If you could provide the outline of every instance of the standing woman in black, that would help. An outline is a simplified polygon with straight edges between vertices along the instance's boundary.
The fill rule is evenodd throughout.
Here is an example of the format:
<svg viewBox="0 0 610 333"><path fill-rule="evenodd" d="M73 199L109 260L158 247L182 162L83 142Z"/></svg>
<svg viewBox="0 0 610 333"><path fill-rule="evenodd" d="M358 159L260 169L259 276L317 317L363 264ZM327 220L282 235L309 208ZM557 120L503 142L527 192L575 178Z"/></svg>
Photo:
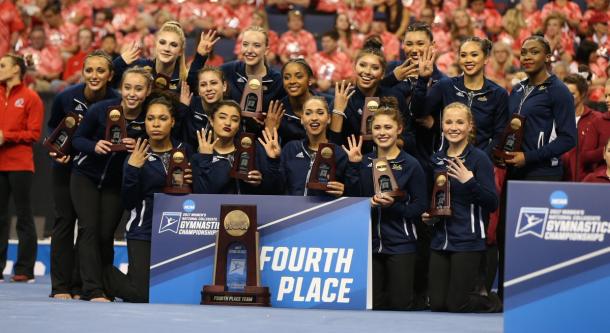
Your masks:
<svg viewBox="0 0 610 333"><path fill-rule="evenodd" d="M74 240L74 228L76 221L76 214L70 192L70 180L72 169L71 161L74 156L68 155L60 158L53 152L49 152L50 157L54 160L52 172L53 192L56 216L51 241L51 271L52 289L51 296L60 299L69 299L73 297L80 297L80 280L77 270L75 273L76 251ZM104 51L94 51L85 58L82 74L84 82L69 87L55 97L51 111L51 116L47 124L50 133L56 128L67 114L71 112L83 117L92 104L102 100L117 98L118 94L108 85L113 75L112 60Z"/></svg>
<svg viewBox="0 0 610 333"><path fill-rule="evenodd" d="M104 270L104 285L110 297L118 297L128 302L149 302L149 286L151 235L154 193L162 193L165 185L172 152L176 148L183 148L186 154L185 159L188 160L189 151L185 145L171 138L170 134L175 122L173 102L163 97L152 99L147 105L145 121L146 132L148 139L137 139L134 150L125 161L122 181L121 196L124 208L131 211L131 217L127 223L126 233L129 267L126 275L113 265L105 265ZM187 168L184 175L184 182L190 183L190 174Z"/></svg>
<svg viewBox="0 0 610 333"><path fill-rule="evenodd" d="M376 150L362 156L362 136L358 140L352 135L348 140L348 147L343 147L347 154L349 162L346 172L345 195L370 197L371 208L373 261L373 309L408 310L417 309L413 286L414 285L417 235L415 225L426 208L428 201L424 172L416 159L401 149L398 143L400 134L403 129L401 115L392 98L381 98L380 108L373 115L372 134ZM387 158L388 169L393 175L399 190L406 194L401 197L393 197L384 193L375 193L373 174L373 161L377 158Z"/></svg>
<svg viewBox="0 0 610 333"><path fill-rule="evenodd" d="M522 151L507 153L513 157L507 160L507 180L546 181L561 181L563 174L561 156L575 146L577 136L574 99L569 90L561 80L549 72L552 53L550 45L542 36L532 35L523 42L520 55L520 61L528 78L514 86L509 97L509 111L510 115L517 114L525 117ZM504 255L503 248L505 239L504 230L504 219L500 218L498 229L498 245L500 250L499 263L499 295L503 297L503 273ZM505 216L506 201L504 190L500 214L501 218Z"/></svg>
<svg viewBox="0 0 610 333"><path fill-rule="evenodd" d="M107 111L109 106L122 106L128 137L121 140L130 152L134 149L135 139L145 136L143 104L151 90L152 76L148 70L136 66L126 70L120 82L120 90L121 98L99 102L92 106L76 131L73 141L73 147L81 153L75 159L70 188L79 223L79 233L80 241L78 249L83 292L83 299L102 302L111 300L104 293L102 278L102 266L112 264L114 255L113 240L115 230L120 221L123 212L120 197L123 160L127 157L127 152L110 152L111 143L105 138Z"/></svg>
<svg viewBox="0 0 610 333"><path fill-rule="evenodd" d="M445 107L442 116L442 129L447 145L432 157L436 172L446 171L449 178L450 190L449 197L452 212L450 217L438 217L432 218L425 212L421 218L430 224L434 223L429 268L429 287L430 307L432 311L467 312L497 312L502 309L498 298L494 296L483 296L475 291L481 261L486 251L485 230L489 220L489 212L497 209L498 201L494 183L493 166L486 153L470 143L474 135L473 115L467 106L456 101Z"/></svg>

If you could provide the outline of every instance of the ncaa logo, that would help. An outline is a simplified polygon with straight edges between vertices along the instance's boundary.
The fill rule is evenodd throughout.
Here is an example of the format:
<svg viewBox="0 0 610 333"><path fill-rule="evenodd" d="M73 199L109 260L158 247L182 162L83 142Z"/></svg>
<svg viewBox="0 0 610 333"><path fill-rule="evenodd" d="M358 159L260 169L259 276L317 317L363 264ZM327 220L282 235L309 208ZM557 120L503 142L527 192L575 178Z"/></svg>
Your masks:
<svg viewBox="0 0 610 333"><path fill-rule="evenodd" d="M563 191L554 191L550 196L549 200L552 207L557 209L561 209L567 206L568 204L568 198L567 194Z"/></svg>
<svg viewBox="0 0 610 333"><path fill-rule="evenodd" d="M190 213L194 211L196 207L196 206L194 201L189 199L190 200L185 200L183 203L183 210L188 213Z"/></svg>

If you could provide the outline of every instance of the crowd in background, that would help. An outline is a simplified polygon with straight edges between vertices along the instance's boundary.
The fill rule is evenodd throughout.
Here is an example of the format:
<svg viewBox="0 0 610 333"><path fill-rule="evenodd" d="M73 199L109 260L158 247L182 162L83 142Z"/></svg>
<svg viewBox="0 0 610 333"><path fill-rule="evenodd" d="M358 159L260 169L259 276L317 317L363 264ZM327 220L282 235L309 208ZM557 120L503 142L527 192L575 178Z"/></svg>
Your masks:
<svg viewBox="0 0 610 333"><path fill-rule="evenodd" d="M373 236L374 308L490 313L501 311L505 196L506 180L610 182L610 85L608 79L608 0L595 0L582 5L562 0L549 2L539 9L535 0L507 3L489 1L295 0L261 2L225 1L5 1L0 2L0 81L12 108L24 109L13 89L57 93L48 124L50 131L58 126L69 110L84 115L73 140L74 154L63 157L52 155L55 205L58 212L52 243L52 297L107 301L115 297L138 302L147 301L152 194L161 190L171 150L186 144L192 167L187 178L196 193L273 194L371 197ZM323 191L308 191L305 187L319 143L334 143L340 176ZM239 130L258 135L256 170L249 171L247 180L229 180ZM427 212L435 172L443 169L451 179L453 215L437 220ZM126 230L131 268L127 277L112 267L112 238L124 209L132 211ZM386 157L405 197L386 196L373 191L370 159ZM130 153L113 152L104 132L108 106L123 106L129 134L123 141ZM240 103L249 74L262 77L264 119L242 119ZM526 117L522 149L509 152L502 162L492 154L516 114ZM0 163L12 143L31 144L40 135L41 105L33 103L28 137L17 138L0 123ZM380 97L379 111L372 117L373 139L363 143L359 138L364 105L367 97ZM305 29L305 15L334 16L334 24L316 36ZM32 253L32 242L22 242L31 232L30 223L19 221L20 253ZM34 279L25 258L16 266L13 281L24 282ZM219 39L235 40L234 54L221 56L213 50ZM269 29L269 15L284 15L287 31L279 34ZM0 177L14 193L20 180L0 164ZM500 272L500 298L490 291L497 268ZM158 77L171 79L163 92L154 90ZM196 40L193 54L185 54L187 38ZM79 239L74 247L74 223L78 216ZM34 165L26 164L21 170L30 174ZM17 209L21 219L28 211Z"/></svg>

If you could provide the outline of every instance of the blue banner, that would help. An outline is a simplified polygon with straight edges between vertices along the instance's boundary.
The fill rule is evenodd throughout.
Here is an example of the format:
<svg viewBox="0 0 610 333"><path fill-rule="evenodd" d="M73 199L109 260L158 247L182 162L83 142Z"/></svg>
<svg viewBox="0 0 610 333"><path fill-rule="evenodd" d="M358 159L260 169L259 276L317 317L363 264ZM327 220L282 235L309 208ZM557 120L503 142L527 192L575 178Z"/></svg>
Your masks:
<svg viewBox="0 0 610 333"><path fill-rule="evenodd" d="M506 232L505 306L505 332L609 332L610 324L605 313L610 304L610 186L599 184L536 182L512 182L508 184Z"/></svg>
<svg viewBox="0 0 610 333"><path fill-rule="evenodd" d="M234 195L200 195L172 196L156 193L153 217L150 287L150 303L163 303L200 304L202 287L213 283L215 239L219 224L220 205L225 204L257 205L257 220L260 237L260 255L261 285L270 288L272 307L344 309L366 309L371 307L370 205L368 198L341 198L331 201L313 197Z"/></svg>
<svg viewBox="0 0 610 333"><path fill-rule="evenodd" d="M51 250L50 241L45 240L43 241L38 241L37 254L34 270L34 275L39 276L50 275L50 270L51 266L50 261L50 256ZM128 256L125 242L116 241L114 248L114 265L119 268L122 272L126 273L128 268ZM10 240L8 245L7 260L3 275L9 275L13 274L13 266L17 259L18 253L18 242L14 240Z"/></svg>

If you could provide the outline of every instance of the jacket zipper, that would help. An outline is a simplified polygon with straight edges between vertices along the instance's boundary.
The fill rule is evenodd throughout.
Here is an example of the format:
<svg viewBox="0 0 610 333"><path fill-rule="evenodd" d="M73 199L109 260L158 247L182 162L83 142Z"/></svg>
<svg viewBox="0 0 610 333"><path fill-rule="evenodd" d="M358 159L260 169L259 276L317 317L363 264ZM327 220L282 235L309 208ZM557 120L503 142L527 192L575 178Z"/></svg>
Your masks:
<svg viewBox="0 0 610 333"><path fill-rule="evenodd" d="M304 153L308 156L309 160L310 160L307 174L306 175L304 190L304 196L307 196L308 194L307 182L308 182L311 172L312 167L314 162L310 155L307 151L303 145L302 141L301 143L302 149Z"/></svg>
<svg viewBox="0 0 610 333"><path fill-rule="evenodd" d="M527 88L527 87L520 83L520 85L523 89L525 93L523 97L520 102L519 107L517 114L521 115L522 106L531 93L535 90L535 85L528 93Z"/></svg>

